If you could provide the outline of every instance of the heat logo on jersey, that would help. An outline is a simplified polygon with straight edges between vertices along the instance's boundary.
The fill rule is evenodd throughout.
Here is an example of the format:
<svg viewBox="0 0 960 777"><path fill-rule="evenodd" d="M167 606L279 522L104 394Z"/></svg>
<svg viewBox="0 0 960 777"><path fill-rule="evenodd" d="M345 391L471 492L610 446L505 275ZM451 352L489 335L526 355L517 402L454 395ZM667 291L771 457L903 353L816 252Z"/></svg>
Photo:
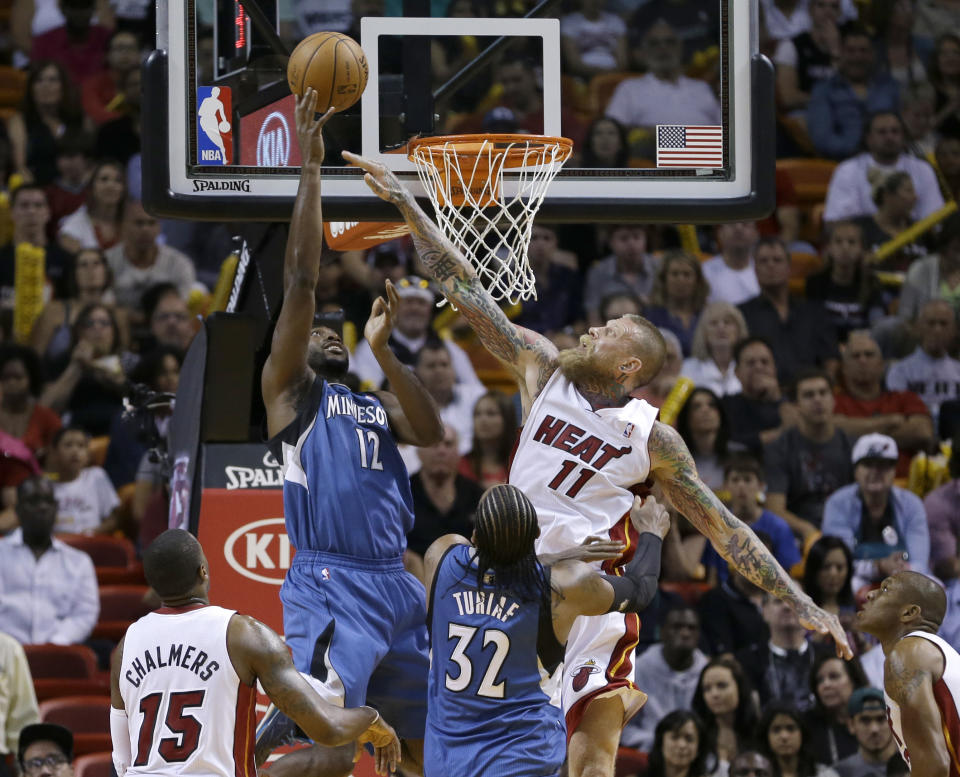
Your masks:
<svg viewBox="0 0 960 777"><path fill-rule="evenodd" d="M197 163L203 165L229 165L233 163L233 135L232 96L229 87L208 87L202 86L197 88Z"/></svg>
<svg viewBox="0 0 960 777"><path fill-rule="evenodd" d="M574 691L579 692L585 687L590 676L600 672L601 670L597 663L594 659L590 659L582 665L578 666L572 678L572 687Z"/></svg>
<svg viewBox="0 0 960 777"><path fill-rule="evenodd" d="M627 446L618 448L605 442L595 435L587 435L585 430L565 420L546 415L533 436L533 440L566 452L589 466L583 466L574 474L578 463L571 459L564 462L561 468L548 484L549 488L556 491L561 490L570 498L575 498L580 491L594 475L611 461L631 453L633 447Z"/></svg>

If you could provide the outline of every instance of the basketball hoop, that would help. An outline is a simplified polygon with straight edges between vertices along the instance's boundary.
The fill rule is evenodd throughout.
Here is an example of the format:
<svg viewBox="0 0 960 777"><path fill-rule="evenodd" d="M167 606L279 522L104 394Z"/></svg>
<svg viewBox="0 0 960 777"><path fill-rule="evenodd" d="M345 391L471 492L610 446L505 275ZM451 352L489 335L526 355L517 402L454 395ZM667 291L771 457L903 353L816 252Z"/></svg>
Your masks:
<svg viewBox="0 0 960 777"><path fill-rule="evenodd" d="M408 158L416 164L421 181L433 205L440 229L469 260L493 297L515 303L521 299L536 299L535 279L527 255L533 220L542 203L548 186L572 152L572 141L566 138L515 134L477 134L422 138L409 141ZM503 176L505 170L514 174L517 192L506 200L503 196Z"/></svg>

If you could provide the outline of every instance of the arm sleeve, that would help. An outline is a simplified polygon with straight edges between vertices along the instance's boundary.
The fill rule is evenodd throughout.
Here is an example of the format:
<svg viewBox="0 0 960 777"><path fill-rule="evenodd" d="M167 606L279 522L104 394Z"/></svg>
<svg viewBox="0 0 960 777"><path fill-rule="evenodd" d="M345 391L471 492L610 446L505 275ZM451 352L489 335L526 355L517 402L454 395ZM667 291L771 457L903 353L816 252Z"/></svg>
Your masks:
<svg viewBox="0 0 960 777"><path fill-rule="evenodd" d="M112 759L118 777L123 777L132 760L132 755L128 722L128 717L125 710L121 710L111 706L110 713L110 724L112 744Z"/></svg>
<svg viewBox="0 0 960 777"><path fill-rule="evenodd" d="M662 543L661 537L645 531L640 537L633 557L624 568L623 576L603 575L614 590L614 599L608 612L638 612L646 608L656 593L660 570Z"/></svg>

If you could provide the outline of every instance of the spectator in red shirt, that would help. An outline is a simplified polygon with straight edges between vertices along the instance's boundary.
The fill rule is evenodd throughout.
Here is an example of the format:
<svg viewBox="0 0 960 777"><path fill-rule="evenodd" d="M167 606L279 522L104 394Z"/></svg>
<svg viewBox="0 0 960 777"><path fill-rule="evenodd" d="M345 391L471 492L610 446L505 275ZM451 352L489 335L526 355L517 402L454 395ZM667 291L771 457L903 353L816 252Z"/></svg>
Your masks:
<svg viewBox="0 0 960 777"><path fill-rule="evenodd" d="M93 166L92 151L92 140L86 132L80 130L68 131L57 141L56 162L57 177L45 189L50 210L50 220L47 231L50 240L55 241L60 221L83 206L86 200L87 186Z"/></svg>
<svg viewBox="0 0 960 777"><path fill-rule="evenodd" d="M871 433L885 434L893 438L900 450L896 476L904 477L908 474L910 460L917 451L928 448L933 440L933 426L930 414L925 404L913 391L887 391L883 383L885 367L880 347L868 331L856 330L851 332L842 353L841 369L842 387L836 396L835 411L836 424L853 439Z"/></svg>
<svg viewBox="0 0 960 777"><path fill-rule="evenodd" d="M106 69L85 79L81 85L83 110L98 126L121 116L115 104L126 74L139 66L141 54L139 43L134 33L126 30L118 30L113 33L107 48Z"/></svg>
<svg viewBox="0 0 960 777"><path fill-rule="evenodd" d="M40 360L36 353L27 346L9 344L0 348L0 384L2 391L0 402L0 429L23 442L36 458L42 461L54 435L62 425L59 415L49 408L36 402L42 388Z"/></svg>
<svg viewBox="0 0 960 777"><path fill-rule="evenodd" d="M95 6L94 0L58 0L66 24L34 37L30 60L50 59L60 63L64 66L75 83L80 83L104 70L107 46L111 32L108 28L92 23Z"/></svg>

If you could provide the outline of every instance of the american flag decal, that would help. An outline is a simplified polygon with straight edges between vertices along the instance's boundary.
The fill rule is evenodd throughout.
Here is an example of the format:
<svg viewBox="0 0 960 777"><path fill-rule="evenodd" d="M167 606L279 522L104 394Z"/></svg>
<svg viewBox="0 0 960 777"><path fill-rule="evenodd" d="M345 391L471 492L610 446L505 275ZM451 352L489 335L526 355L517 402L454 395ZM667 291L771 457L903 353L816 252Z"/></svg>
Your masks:
<svg viewBox="0 0 960 777"><path fill-rule="evenodd" d="M656 167L701 168L719 168L723 166L723 153L722 149L723 131L721 126L656 125Z"/></svg>

